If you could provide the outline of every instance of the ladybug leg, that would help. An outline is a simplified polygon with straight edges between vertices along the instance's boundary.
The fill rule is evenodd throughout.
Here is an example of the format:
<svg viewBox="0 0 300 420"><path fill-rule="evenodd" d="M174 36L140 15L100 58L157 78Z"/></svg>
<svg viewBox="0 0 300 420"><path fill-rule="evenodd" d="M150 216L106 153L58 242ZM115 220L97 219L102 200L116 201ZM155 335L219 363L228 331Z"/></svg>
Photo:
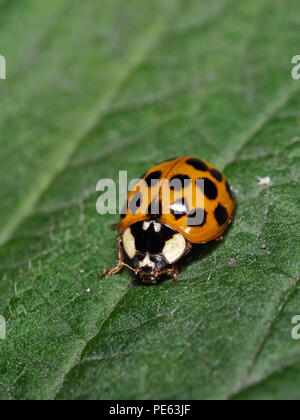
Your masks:
<svg viewBox="0 0 300 420"><path fill-rule="evenodd" d="M178 277L179 272L177 264L173 264L172 267L172 273L173 281L175 282L177 279L177 275Z"/></svg>
<svg viewBox="0 0 300 420"><path fill-rule="evenodd" d="M127 267L128 268L132 271L136 273L136 270L124 262L124 255L122 243L122 238L120 235L117 240L117 252L118 260L117 264L114 268L108 269L105 270L99 273L99 278L105 277L103 276L109 277L112 275L117 274L123 267Z"/></svg>
<svg viewBox="0 0 300 420"><path fill-rule="evenodd" d="M192 247L192 242L187 241L186 246L185 254L184 255L188 254L190 251Z"/></svg>
<svg viewBox="0 0 300 420"><path fill-rule="evenodd" d="M158 273L158 275L162 275L165 274L172 276L174 282L175 281L177 280L177 275L179 274L179 270L178 269L177 264L173 264L172 267L173 268L163 270Z"/></svg>

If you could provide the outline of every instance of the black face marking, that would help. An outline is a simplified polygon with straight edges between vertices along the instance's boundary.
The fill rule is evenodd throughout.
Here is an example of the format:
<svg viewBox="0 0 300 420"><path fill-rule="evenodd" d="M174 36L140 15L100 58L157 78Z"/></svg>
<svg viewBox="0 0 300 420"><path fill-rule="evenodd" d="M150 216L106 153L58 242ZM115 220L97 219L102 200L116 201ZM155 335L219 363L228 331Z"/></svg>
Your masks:
<svg viewBox="0 0 300 420"><path fill-rule="evenodd" d="M139 266L139 261L138 257L135 257L133 260L133 266L136 268L140 267Z"/></svg>
<svg viewBox="0 0 300 420"><path fill-rule="evenodd" d="M126 217L128 206L128 200L125 201L127 202L125 202L121 211L120 219L121 218L122 219Z"/></svg>
<svg viewBox="0 0 300 420"><path fill-rule="evenodd" d="M190 165L195 168L194 169L203 171L207 171L208 169L207 165L202 160L194 158L190 158L185 162Z"/></svg>
<svg viewBox="0 0 300 420"><path fill-rule="evenodd" d="M220 204L219 204L215 210L214 213L216 219L219 225L221 226L226 222L228 218L228 214L226 209Z"/></svg>
<svg viewBox="0 0 300 420"><path fill-rule="evenodd" d="M215 169L211 169L210 172L217 181L221 182L223 178L223 175L219 171Z"/></svg>
<svg viewBox="0 0 300 420"><path fill-rule="evenodd" d="M155 198L149 205L147 210L147 214L148 214L150 220L157 220L162 214L162 206L161 201L157 198Z"/></svg>
<svg viewBox="0 0 300 420"><path fill-rule="evenodd" d="M153 171L155 172L151 172L145 179L146 182L149 187L152 186L156 185L159 180L159 179L161 175L161 171Z"/></svg>
<svg viewBox="0 0 300 420"><path fill-rule="evenodd" d="M216 199L218 193L216 185L210 179L206 178L200 178L196 180L196 182L196 183L207 198L212 200L215 199ZM201 182L197 182L199 180Z"/></svg>
<svg viewBox="0 0 300 420"><path fill-rule="evenodd" d="M177 220L184 216L188 213L189 209L188 208L188 204L186 200L187 199L181 198L177 200L170 206L171 211L175 218Z"/></svg>
<svg viewBox="0 0 300 420"><path fill-rule="evenodd" d="M143 266L142 269L143 272L148 273L152 272L153 270L153 268L149 266Z"/></svg>
<svg viewBox="0 0 300 420"><path fill-rule="evenodd" d="M179 191L183 189L185 186L188 187L191 181L190 177L186 175L179 174L172 177L169 183L171 191L172 190Z"/></svg>
<svg viewBox="0 0 300 420"><path fill-rule="evenodd" d="M148 252L150 254L160 254L162 251L167 240L171 239L176 232L174 230L163 224L162 224L160 232L155 232L153 222L145 232L143 229L143 222L137 222L131 226L131 232L135 239L135 246L138 252L144 254Z"/></svg>
<svg viewBox="0 0 300 420"><path fill-rule="evenodd" d="M135 194L130 201L129 204L128 208L132 214L136 214L141 205L142 199L142 194L139 192Z"/></svg>
<svg viewBox="0 0 300 420"><path fill-rule="evenodd" d="M234 200L233 192L232 191L230 186L228 182L226 180L226 188L229 195L232 200Z"/></svg>
<svg viewBox="0 0 300 420"><path fill-rule="evenodd" d="M189 226L193 226L202 227L206 223L207 217L207 213L204 209L200 208L195 208L189 212L187 220L187 225Z"/></svg>

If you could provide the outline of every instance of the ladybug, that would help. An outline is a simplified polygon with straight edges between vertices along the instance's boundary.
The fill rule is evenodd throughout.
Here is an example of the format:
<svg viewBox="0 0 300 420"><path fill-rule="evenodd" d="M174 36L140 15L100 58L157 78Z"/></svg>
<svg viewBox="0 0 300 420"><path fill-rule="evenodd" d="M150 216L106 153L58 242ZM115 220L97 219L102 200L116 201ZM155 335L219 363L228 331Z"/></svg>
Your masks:
<svg viewBox="0 0 300 420"><path fill-rule="evenodd" d="M117 248L118 252L118 263L114 268L103 271L99 276L110 276L119 272L123 267L127 267L140 277L143 283L156 284L160 275L167 274L176 280L178 273L177 262L189 252L193 244L203 244L213 240L223 240L222 234L231 222L234 214L235 202L230 186L222 173L206 161L190 156L184 156L159 163L148 170L128 195L126 205L121 215L118 230ZM131 265L125 263L124 252L130 261Z"/></svg>

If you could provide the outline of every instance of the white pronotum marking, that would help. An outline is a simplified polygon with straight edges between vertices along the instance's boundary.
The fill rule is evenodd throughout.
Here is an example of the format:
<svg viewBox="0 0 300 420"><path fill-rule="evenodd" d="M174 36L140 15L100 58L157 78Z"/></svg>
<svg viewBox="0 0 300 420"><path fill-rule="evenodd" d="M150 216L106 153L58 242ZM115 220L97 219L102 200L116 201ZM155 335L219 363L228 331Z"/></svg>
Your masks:
<svg viewBox="0 0 300 420"><path fill-rule="evenodd" d="M146 231L148 229L152 222L148 221L144 221L143 226L143 230Z"/></svg>
<svg viewBox="0 0 300 420"><path fill-rule="evenodd" d="M134 236L132 235L130 227L128 228L127 228L123 234L123 244L125 251L130 259L133 259L136 253L135 242Z"/></svg>
<svg viewBox="0 0 300 420"><path fill-rule="evenodd" d="M165 258L169 264L173 264L181 258L185 252L186 248L186 241L182 235L178 233L166 242L162 252Z"/></svg>
<svg viewBox="0 0 300 420"><path fill-rule="evenodd" d="M154 229L156 233L160 232L161 230L161 224L156 222L152 222L154 223Z"/></svg>
<svg viewBox="0 0 300 420"><path fill-rule="evenodd" d="M150 221L144 221L143 224L143 229L144 231L148 230L148 229L151 225L152 224L154 225L154 229L156 233L160 232L161 230L161 224L156 222Z"/></svg>

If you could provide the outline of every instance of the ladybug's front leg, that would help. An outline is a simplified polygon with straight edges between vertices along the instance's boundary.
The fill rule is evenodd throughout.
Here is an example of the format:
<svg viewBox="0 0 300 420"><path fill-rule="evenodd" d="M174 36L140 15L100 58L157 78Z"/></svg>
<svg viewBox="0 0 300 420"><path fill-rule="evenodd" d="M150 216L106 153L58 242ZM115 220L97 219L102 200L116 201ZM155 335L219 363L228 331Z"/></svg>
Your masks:
<svg viewBox="0 0 300 420"><path fill-rule="evenodd" d="M176 281L177 280L177 276L179 273L178 267L177 264L173 264L172 267L172 272L171 274L173 278L173 281Z"/></svg>
<svg viewBox="0 0 300 420"><path fill-rule="evenodd" d="M179 274L179 270L178 269L177 264L172 264L172 268L170 269L166 269L159 272L158 275L162 275L165 274L172 276L174 282L175 281L177 280L177 275Z"/></svg>
<svg viewBox="0 0 300 420"><path fill-rule="evenodd" d="M117 252L118 260L117 264L114 268L108 269L105 270L99 273L99 278L101 278L104 276L109 277L112 275L116 274L125 266L131 270L135 272L137 271L124 262L124 254L123 247L122 245L123 241L121 236L119 236L117 240Z"/></svg>

